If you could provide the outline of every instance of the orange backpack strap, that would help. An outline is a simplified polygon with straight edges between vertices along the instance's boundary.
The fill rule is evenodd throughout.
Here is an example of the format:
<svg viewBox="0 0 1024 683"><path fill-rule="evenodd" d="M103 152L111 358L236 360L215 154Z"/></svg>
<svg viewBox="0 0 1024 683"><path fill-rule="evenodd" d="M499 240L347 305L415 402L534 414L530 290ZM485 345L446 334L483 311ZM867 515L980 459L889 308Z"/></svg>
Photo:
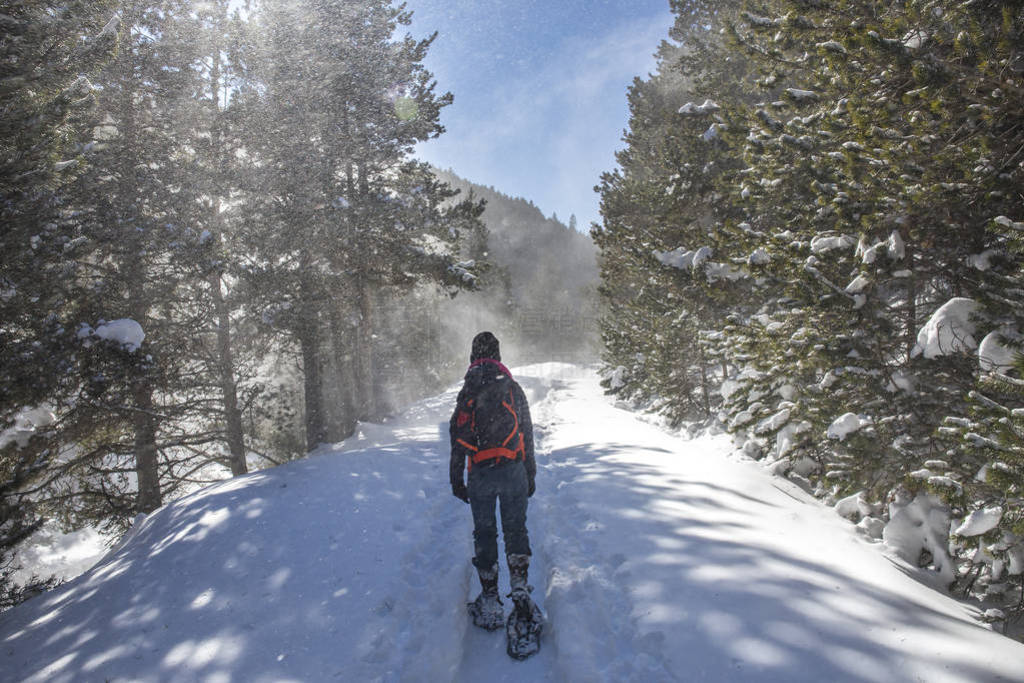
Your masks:
<svg viewBox="0 0 1024 683"><path fill-rule="evenodd" d="M470 459L470 465L497 458L504 458L515 460L525 458L524 438L519 426L519 419L514 407L515 403L513 391L509 390L509 402L502 400L502 406L512 414L514 421L513 429L504 440L501 446L487 449L481 451L475 448L469 447L475 452ZM508 448L511 441L513 448Z"/></svg>

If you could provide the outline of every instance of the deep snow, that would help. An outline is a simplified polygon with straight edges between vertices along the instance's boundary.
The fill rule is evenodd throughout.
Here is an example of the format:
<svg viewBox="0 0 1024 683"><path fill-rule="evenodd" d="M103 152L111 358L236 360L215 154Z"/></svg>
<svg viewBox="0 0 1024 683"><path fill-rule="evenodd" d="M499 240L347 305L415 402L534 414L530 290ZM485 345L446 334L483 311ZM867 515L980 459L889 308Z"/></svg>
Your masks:
<svg viewBox="0 0 1024 683"><path fill-rule="evenodd" d="M789 483L732 453L727 437L680 438L610 403L592 370L550 364L514 370L530 397L538 440L537 494L531 501L529 525L534 553L531 581L550 621L539 655L522 663L506 657L502 632L488 633L468 625L464 604L478 591L471 567L471 525L468 508L449 494L446 422L457 388L416 405L395 423L362 426L358 437L299 462L223 482L168 505L139 522L122 544L81 577L0 616L0 676L3 680L274 681L663 681L1021 681L1024 646L978 625L973 611L915 581L916 570L856 534L854 527Z"/></svg>

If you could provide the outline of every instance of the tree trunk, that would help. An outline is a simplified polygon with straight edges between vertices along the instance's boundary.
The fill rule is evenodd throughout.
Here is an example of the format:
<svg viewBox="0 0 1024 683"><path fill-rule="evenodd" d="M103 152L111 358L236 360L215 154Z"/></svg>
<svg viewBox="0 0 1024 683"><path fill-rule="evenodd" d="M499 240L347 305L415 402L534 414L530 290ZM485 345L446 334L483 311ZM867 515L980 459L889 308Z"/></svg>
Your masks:
<svg viewBox="0 0 1024 683"><path fill-rule="evenodd" d="M221 277L218 272L211 276L210 282L217 322L218 373L221 386L226 429L226 438L229 451L229 464L233 477L247 473L242 415L238 404L237 389L234 374L234 364L230 328L230 311L221 289Z"/></svg>
<svg viewBox="0 0 1024 683"><path fill-rule="evenodd" d="M156 417L153 411L152 388L147 378L141 377L134 382L133 391L134 404L133 423L135 435L135 444L134 448L138 483L138 491L136 508L139 513L150 513L162 505L158 465L158 452L156 442Z"/></svg>
<svg viewBox="0 0 1024 683"><path fill-rule="evenodd" d="M906 279L907 293L907 306L905 328L905 342L906 360L908 363L917 342L917 323L916 319L917 313L916 298L917 294L916 279L916 270L914 262L914 254L909 243L905 247L905 256L911 275Z"/></svg>
<svg viewBox="0 0 1024 683"><path fill-rule="evenodd" d="M701 388L704 407L704 417L707 418L711 416L711 403L709 387L708 366L704 358L702 349L699 354L699 360L701 375Z"/></svg>
<svg viewBox="0 0 1024 683"><path fill-rule="evenodd" d="M347 438L354 433L357 421L356 398L354 393L355 383L351 343L345 331L340 312L335 305L330 308L329 318L336 385L340 403L338 407L339 416L335 436L338 441Z"/></svg>
<svg viewBox="0 0 1024 683"><path fill-rule="evenodd" d="M356 338L355 369L357 389L357 405L359 412L359 418L365 420L372 420L377 418L377 403L375 387L373 376L373 351L372 344L373 316L372 295L367 284L360 282L358 289L360 320Z"/></svg>
<svg viewBox="0 0 1024 683"><path fill-rule="evenodd" d="M218 377L222 392L226 431L226 438L229 451L229 464L233 477L247 473L247 468L242 417L238 403L231 338L230 310L222 291L222 273L214 272L209 278L217 325ZM221 47L217 45L210 56L212 66L209 81L213 119L210 124L213 135L215 169L224 168L225 144L220 105L221 65L222 53ZM218 187L210 207L211 225L216 226L218 243L222 234L220 198L224 191Z"/></svg>
<svg viewBox="0 0 1024 683"><path fill-rule="evenodd" d="M307 451L312 451L320 444L325 442L327 438L323 399L322 374L320 364L320 350L319 328L315 312L306 312L298 334L303 362L306 441Z"/></svg>

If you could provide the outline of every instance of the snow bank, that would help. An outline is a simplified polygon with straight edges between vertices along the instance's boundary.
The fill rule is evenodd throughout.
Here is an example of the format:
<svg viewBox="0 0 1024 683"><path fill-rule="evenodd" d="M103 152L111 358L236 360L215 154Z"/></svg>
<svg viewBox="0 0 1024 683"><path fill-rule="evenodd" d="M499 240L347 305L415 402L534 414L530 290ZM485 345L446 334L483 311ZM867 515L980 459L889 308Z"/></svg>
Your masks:
<svg viewBox="0 0 1024 683"><path fill-rule="evenodd" d="M930 359L945 355L974 350L978 346L973 336L976 328L970 317L980 309L976 301L968 298L956 297L948 301L935 312L919 332L916 345L911 354L913 358L923 353L925 358Z"/></svg>

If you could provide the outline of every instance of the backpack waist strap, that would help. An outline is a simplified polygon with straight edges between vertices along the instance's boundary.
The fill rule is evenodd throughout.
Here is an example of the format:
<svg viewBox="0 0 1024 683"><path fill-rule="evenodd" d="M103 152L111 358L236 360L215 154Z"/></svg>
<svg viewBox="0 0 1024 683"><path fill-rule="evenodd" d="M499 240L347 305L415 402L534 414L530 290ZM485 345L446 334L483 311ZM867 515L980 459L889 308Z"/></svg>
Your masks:
<svg viewBox="0 0 1024 683"><path fill-rule="evenodd" d="M496 447L476 452L470 457L472 464L478 464L485 461L500 458L505 458L515 460L519 458L519 452L503 447Z"/></svg>

